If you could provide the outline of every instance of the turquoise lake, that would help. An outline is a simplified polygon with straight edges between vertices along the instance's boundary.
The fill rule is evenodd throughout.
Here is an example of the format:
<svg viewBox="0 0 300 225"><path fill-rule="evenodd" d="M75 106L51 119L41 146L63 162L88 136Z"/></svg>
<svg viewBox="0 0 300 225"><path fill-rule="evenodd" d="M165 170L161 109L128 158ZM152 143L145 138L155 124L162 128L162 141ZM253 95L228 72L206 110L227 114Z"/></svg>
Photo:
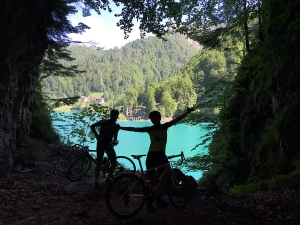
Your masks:
<svg viewBox="0 0 300 225"><path fill-rule="evenodd" d="M168 139L166 149L166 154L169 155L180 154L183 150L185 157L190 157L195 155L201 152L206 152L206 149L204 149L200 146L194 150L190 151L201 141L201 138L206 132L202 127L198 126L193 126L185 124L178 124L173 126L168 129ZM150 139L148 134L144 133L132 132L120 130L118 136L119 144L115 148L117 155L122 155L130 157L135 163L138 167L138 162L131 157L131 155L136 154L147 154L150 143ZM132 122L118 121L121 126L130 127L138 127L151 126L153 123L145 121L141 122L137 121ZM186 174L193 176L197 181L202 175L201 170L196 172L189 172ZM89 143L89 147L92 151L96 149L96 143ZM53 125L60 125L62 122L53 121ZM143 167L145 168L145 161L146 157L142 158ZM71 141L76 143L76 139Z"/></svg>

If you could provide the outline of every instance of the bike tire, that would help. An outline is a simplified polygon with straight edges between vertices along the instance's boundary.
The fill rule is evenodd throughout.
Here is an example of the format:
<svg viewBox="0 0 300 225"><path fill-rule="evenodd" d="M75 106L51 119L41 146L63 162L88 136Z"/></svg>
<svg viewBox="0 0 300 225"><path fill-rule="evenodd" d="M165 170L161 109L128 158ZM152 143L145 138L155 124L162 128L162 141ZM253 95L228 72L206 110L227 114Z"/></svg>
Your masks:
<svg viewBox="0 0 300 225"><path fill-rule="evenodd" d="M119 218L129 218L137 214L142 208L145 203L146 189L142 180L137 176L133 174L122 174L115 178L110 185L107 191L106 198L106 203L107 207L111 214Z"/></svg>
<svg viewBox="0 0 300 225"><path fill-rule="evenodd" d="M188 196L188 187L186 177L179 169L173 169L174 172L178 181L178 184L176 181L172 173L171 173L167 187L167 191L169 199L172 205L176 208L183 208L186 204Z"/></svg>
<svg viewBox="0 0 300 225"><path fill-rule="evenodd" d="M72 182L80 180L83 176L87 173L91 166L91 160L88 156L84 155L83 155L72 163L67 172L67 176L68 180L72 181Z"/></svg>
<svg viewBox="0 0 300 225"><path fill-rule="evenodd" d="M129 158L125 156L117 156L116 159L116 163L117 161L116 167L112 175L113 178L117 177L118 175L125 174L135 174L136 170L136 167L134 162ZM107 168L110 168L110 160ZM105 171L108 172L108 169Z"/></svg>

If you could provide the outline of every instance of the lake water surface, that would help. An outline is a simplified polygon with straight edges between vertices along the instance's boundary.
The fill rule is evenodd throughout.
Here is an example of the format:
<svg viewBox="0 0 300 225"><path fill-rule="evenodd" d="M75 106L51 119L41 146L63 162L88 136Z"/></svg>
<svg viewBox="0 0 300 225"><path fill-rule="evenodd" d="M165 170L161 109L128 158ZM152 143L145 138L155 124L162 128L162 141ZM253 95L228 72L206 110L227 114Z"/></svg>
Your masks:
<svg viewBox="0 0 300 225"><path fill-rule="evenodd" d="M168 129L168 139L166 149L166 155L180 154L183 150L185 157L190 157L195 155L199 152L207 151L200 146L192 151L196 144L200 143L200 139L206 132L202 127L198 126L193 126L185 124L178 124L173 126ZM122 155L127 156L133 160L138 167L138 162L131 157L131 155L136 154L147 154L150 143L150 139L148 134L144 133L132 132L120 130L118 136L119 144L115 148L117 155ZM153 124L151 122L143 121L144 122L135 121L131 122L119 121L118 122L121 126L132 127L139 127L150 126ZM197 181L202 175L201 170L196 172L190 172L187 174L193 176ZM96 150L96 143L90 143L88 147L92 150ZM145 168L145 161L146 157L142 158L143 167ZM61 122L54 121L52 125L57 125ZM76 140L72 140L72 141L76 143Z"/></svg>

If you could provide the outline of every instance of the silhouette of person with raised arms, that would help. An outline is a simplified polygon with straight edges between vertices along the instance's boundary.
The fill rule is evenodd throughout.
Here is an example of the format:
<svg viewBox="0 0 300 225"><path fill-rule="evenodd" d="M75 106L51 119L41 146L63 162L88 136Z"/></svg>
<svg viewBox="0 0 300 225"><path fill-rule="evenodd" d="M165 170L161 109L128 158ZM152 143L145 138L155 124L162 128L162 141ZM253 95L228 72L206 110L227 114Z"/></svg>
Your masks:
<svg viewBox="0 0 300 225"><path fill-rule="evenodd" d="M119 115L119 111L115 109L112 109L110 113L110 118L101 120L91 125L91 129L95 136L97 140L97 148L96 146L97 156L96 160L97 164L95 170L95 189L99 190L100 188L98 181L103 160L104 152L105 150L111 164L109 170L108 175L106 178L106 183L109 183L113 172L116 166L116 153L114 149L114 146L118 144L117 135L118 137L118 127L116 123L117 120ZM100 126L100 130L99 135L95 128Z"/></svg>
<svg viewBox="0 0 300 225"><path fill-rule="evenodd" d="M166 156L167 130L170 127L176 124L191 112L194 111L194 108L187 108L186 112L180 115L171 121L161 124L161 116L160 112L156 111L150 112L149 117L153 125L146 127L119 127L119 129L127 131L140 132L147 132L150 137L150 145L146 160L146 168L148 169L159 166L163 164L168 163ZM152 170L147 172L147 182L150 187L154 179L156 174L156 170ZM156 198L156 205L165 205L169 203L162 199L159 194ZM153 206L152 201L147 201L147 209L153 212L157 210L156 206ZM158 174L162 174L165 168L164 167L156 169Z"/></svg>

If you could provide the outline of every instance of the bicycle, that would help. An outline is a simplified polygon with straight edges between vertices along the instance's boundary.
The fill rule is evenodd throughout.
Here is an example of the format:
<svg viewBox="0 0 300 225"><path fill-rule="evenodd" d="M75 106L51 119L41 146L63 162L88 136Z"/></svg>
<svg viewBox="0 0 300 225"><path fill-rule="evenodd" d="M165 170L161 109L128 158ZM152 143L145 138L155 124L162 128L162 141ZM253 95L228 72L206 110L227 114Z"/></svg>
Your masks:
<svg viewBox="0 0 300 225"><path fill-rule="evenodd" d="M80 180L82 177L86 175L90 168L92 162L96 164L97 164L95 159L94 158L90 153L89 147L87 146L83 146L79 144L76 144L71 148L76 149L80 156L71 164L69 168L68 167L67 176L68 180L72 181L72 182ZM133 161L129 158L125 156L117 156L116 159L116 163L117 161L116 167L112 175L112 179L113 178L123 173L126 173L135 174L136 170L136 167ZM103 161L101 169L101 173L103 177L105 177L109 170L111 164L109 159L105 156L103 159Z"/></svg>
<svg viewBox="0 0 300 225"><path fill-rule="evenodd" d="M167 191L168 197L172 205L176 208L182 208L186 205L188 194L188 188L185 175L178 169L173 169L169 162L156 167L144 171L141 162L141 157L146 155L131 155L134 159L138 160L140 168L140 175L128 174L123 174L115 178L107 190L106 203L109 211L115 216L121 218L128 218L137 214L143 207L146 201L152 200L154 203L155 193L162 188ZM146 176L145 172L162 167L167 167L161 175L157 184L152 188L148 187ZM167 159L178 157L181 157L181 165L184 159L184 155L182 151L181 154L168 156Z"/></svg>

